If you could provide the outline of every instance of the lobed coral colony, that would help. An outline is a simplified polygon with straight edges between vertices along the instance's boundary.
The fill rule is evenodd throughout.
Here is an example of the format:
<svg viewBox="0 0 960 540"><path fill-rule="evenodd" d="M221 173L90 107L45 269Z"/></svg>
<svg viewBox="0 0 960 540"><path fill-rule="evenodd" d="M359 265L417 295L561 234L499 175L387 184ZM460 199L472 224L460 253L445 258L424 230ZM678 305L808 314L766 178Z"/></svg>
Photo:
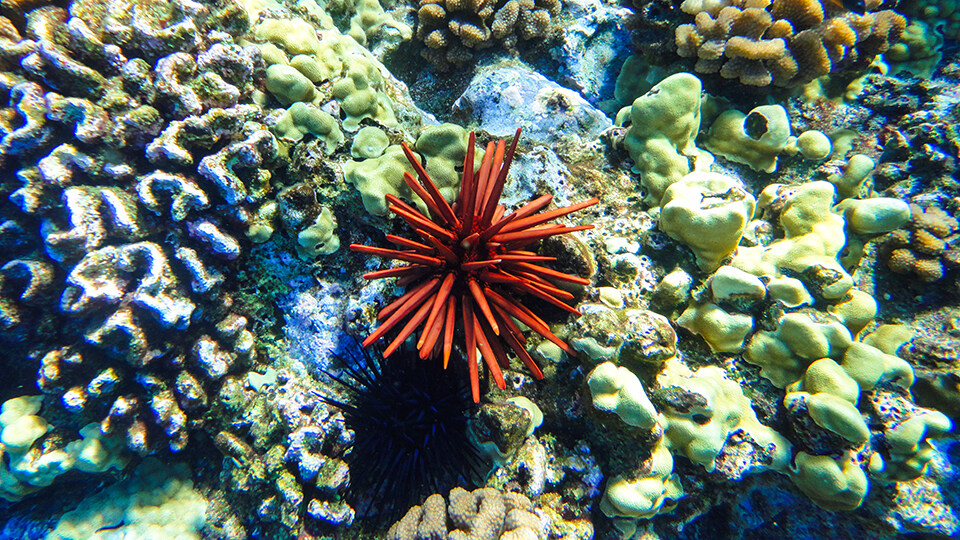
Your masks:
<svg viewBox="0 0 960 540"><path fill-rule="evenodd" d="M719 73L723 78L737 79L744 85L763 86L771 84L786 86L806 83L819 77L851 67L865 66L899 39L905 30L906 19L894 10L882 10L859 14L849 11L839 2L811 0L684 0L680 6L683 12L694 16L695 23L679 25L676 29L677 52L682 56L698 58L694 70L699 73Z"/></svg>
<svg viewBox="0 0 960 540"><path fill-rule="evenodd" d="M960 11L955 0L635 0L631 5L583 0L63 0L0 1L0 538L436 539L845 538L944 538L960 535L960 456L955 435L960 414L960 93Z"/></svg>

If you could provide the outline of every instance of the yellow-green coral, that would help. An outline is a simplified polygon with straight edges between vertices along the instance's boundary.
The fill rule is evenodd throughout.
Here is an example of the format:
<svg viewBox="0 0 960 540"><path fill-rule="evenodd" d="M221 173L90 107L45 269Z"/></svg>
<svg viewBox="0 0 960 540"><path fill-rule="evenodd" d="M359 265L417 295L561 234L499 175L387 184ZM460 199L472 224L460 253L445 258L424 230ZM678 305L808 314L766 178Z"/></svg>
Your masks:
<svg viewBox="0 0 960 540"><path fill-rule="evenodd" d="M778 105L764 105L754 108L748 115L734 109L725 111L712 123L703 145L711 152L735 162L746 164L755 170L771 173L776 170L779 154L796 141L791 135L790 122L785 109Z"/></svg>
<svg viewBox="0 0 960 540"><path fill-rule="evenodd" d="M702 337L714 352L723 352L730 353L739 352L743 347L744 341L753 329L753 319L750 315L741 313L730 313L713 302L703 304L693 304L688 307L677 320L677 324Z"/></svg>
<svg viewBox="0 0 960 540"><path fill-rule="evenodd" d="M811 312L795 312L783 315L779 320L775 331L761 331L754 334L746 348L743 358L747 361L761 367L761 374L776 386L782 388L800 379L809 364L818 359L829 357L839 358L852 342L849 330L834 318Z"/></svg>
<svg viewBox="0 0 960 540"><path fill-rule="evenodd" d="M952 429L953 425L947 416L937 411L923 410L920 414L908 419L886 432L886 439L890 446L890 460L885 464L884 473L890 478L901 481L914 479L922 475L927 466L936 455L936 451L930 443L928 439L941 437Z"/></svg>
<svg viewBox="0 0 960 540"><path fill-rule="evenodd" d="M332 88L333 95L340 103L345 116L343 126L346 131L358 131L360 121L368 118L373 119L386 126L396 126L397 122L391 100L383 91L384 78L378 65L365 55L354 53L344 59L346 70L343 77L335 82Z"/></svg>
<svg viewBox="0 0 960 540"><path fill-rule="evenodd" d="M40 414L43 396L22 396L4 401L0 415L0 497L9 501L17 501L41 488L51 485L56 478L72 470L87 472L104 472L111 468L122 469L126 462L124 440L105 436L101 433L99 424L91 423L79 430L80 438L59 447L56 442L37 444L52 428Z"/></svg>
<svg viewBox="0 0 960 540"><path fill-rule="evenodd" d="M359 161L348 161L343 164L344 179L355 186L360 192L364 207L368 213L376 215L385 215L387 211L387 204L384 197L388 194L409 198L412 194L403 181L403 173L416 174L399 145L394 145L388 147L380 157Z"/></svg>
<svg viewBox="0 0 960 540"><path fill-rule="evenodd" d="M682 394L676 398L683 404L668 405L662 411L664 430L664 436L671 451L681 453L695 463L702 465L709 472L716 468L716 459L731 433L739 429L747 434L770 455L764 468L780 471L785 470L789 463L791 444L777 432L759 422L751 406L751 400L744 396L742 388L737 382L728 378L723 370L715 366L701 367L694 373L675 360L667 363L667 367L658 377L661 395L665 390L676 389Z"/></svg>
<svg viewBox="0 0 960 540"><path fill-rule="evenodd" d="M290 142L300 141L308 133L314 135L324 143L324 150L331 154L344 139L343 134L337 121L329 114L316 108L312 105L300 102L292 104L270 130L281 139Z"/></svg>
<svg viewBox="0 0 960 540"><path fill-rule="evenodd" d="M426 129L420 134L414 146L416 150L424 156L426 170L443 195L449 202L453 202L458 195L461 173L457 170L462 167L466 154L468 139L468 132L457 124L445 123L437 126L433 126ZM482 162L484 151L477 147L474 156L474 166L477 170Z"/></svg>
<svg viewBox="0 0 960 540"><path fill-rule="evenodd" d="M713 271L736 250L755 208L755 200L737 179L717 173L693 172L673 183L666 189L661 199L660 227L666 234L690 247L696 256L698 266L705 271Z"/></svg>
<svg viewBox="0 0 960 540"><path fill-rule="evenodd" d="M262 47L270 52L264 58L275 63L267 68L267 89L285 105L297 102L315 102L326 97L313 85L333 82L328 92L339 102L343 115L343 130L358 131L361 120L370 119L390 127L397 125L393 102L385 82L386 69L367 51L352 38L344 35L334 28L318 31L302 19L265 19L256 26L254 33L257 39L266 42ZM287 54L292 57L286 65Z"/></svg>
<svg viewBox="0 0 960 540"><path fill-rule="evenodd" d="M379 156L358 161L353 160L343 163L344 178L360 191L365 209L371 214L386 215L387 205L384 198L387 193L412 201L425 212L422 201L415 197L403 180L403 171L416 175L399 145L390 145ZM452 203L459 194L460 176L455 167L462 164L466 151L467 132L454 124L443 124L423 130L414 147L424 156L425 168L443 196ZM479 168L484 153L478 149L475 153L475 167ZM370 136L374 136L373 132L367 132Z"/></svg>
<svg viewBox="0 0 960 540"><path fill-rule="evenodd" d="M734 257L732 265L757 276L778 277L791 273L801 275L812 272L821 296L826 299L838 299L844 297L853 286L853 279L840 264L837 258L846 243L845 221L841 216L831 212L835 192L832 184L824 181L817 181L790 188L773 184L765 188L758 202L758 212L780 198L785 201L780 216L780 224L784 232L784 237L765 246L741 246Z"/></svg>
<svg viewBox="0 0 960 540"><path fill-rule="evenodd" d="M638 378L626 368L617 366L611 362L604 362L596 367L588 376L587 381L595 409L613 413L622 419L626 424L644 429L654 428L657 418L657 413L652 404L647 397L642 385Z"/></svg>
<svg viewBox="0 0 960 540"><path fill-rule="evenodd" d="M351 156L357 159L379 158L390 144L389 138L385 132L379 128L371 126L367 126L360 129L354 136L351 146Z"/></svg>
<svg viewBox="0 0 960 540"><path fill-rule="evenodd" d="M828 510L853 510L861 505L870 487L865 473L848 453L840 461L830 456L811 455L801 451L795 458L795 464L791 471L791 478L800 490L818 505Z"/></svg>
<svg viewBox="0 0 960 540"><path fill-rule="evenodd" d="M630 518L616 521L618 528L624 531L634 528L633 519L641 519L650 518L660 513L668 512L676 506L676 501L683 496L683 488L677 475L673 473L673 458L670 451L665 444L658 444L654 449L642 472L635 475L620 475L609 480L600 503L600 509L607 516L613 518Z"/></svg>
<svg viewBox="0 0 960 540"><path fill-rule="evenodd" d="M314 223L298 233L297 238L297 250L301 257L312 259L319 255L330 255L339 249L339 238L334 234L337 226L336 218L328 207L323 207L320 214L316 219Z"/></svg>

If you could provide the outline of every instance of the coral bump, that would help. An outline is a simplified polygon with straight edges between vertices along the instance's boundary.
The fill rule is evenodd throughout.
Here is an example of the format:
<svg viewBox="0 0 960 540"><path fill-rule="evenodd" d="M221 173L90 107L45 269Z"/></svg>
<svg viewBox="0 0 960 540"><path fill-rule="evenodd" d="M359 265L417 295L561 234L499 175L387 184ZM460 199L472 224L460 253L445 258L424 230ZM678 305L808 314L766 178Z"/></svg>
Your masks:
<svg viewBox="0 0 960 540"><path fill-rule="evenodd" d="M529 295L577 315L581 313L565 302L574 296L553 283L560 281L588 286L589 280L546 268L539 263L556 260L527 250L530 245L551 236L589 229L594 225L566 226L549 222L555 219L599 203L597 198L540 213L552 200L551 194L536 198L507 216L499 202L520 133L519 128L508 149L504 140L488 143L479 171L474 172L475 133L470 132L458 199L454 206L449 205L407 144L401 145L418 178L405 171L404 180L426 205L428 216L391 194L386 195L390 210L412 227L421 241L386 234L386 239L401 249L389 249L353 244L351 250L403 261L410 264L364 274L365 279L399 277L398 284L407 288L404 294L377 313L381 324L362 342L365 348L405 321L382 355L387 358L411 335L420 329L416 345L422 360L442 354L445 368L449 361L457 320L462 327L473 400L479 402L478 350L499 388L506 388L501 369L509 366L505 345L509 346L538 380L543 374L524 346L526 340L516 321L520 322L574 356L572 348L549 330L547 323L517 299Z"/></svg>

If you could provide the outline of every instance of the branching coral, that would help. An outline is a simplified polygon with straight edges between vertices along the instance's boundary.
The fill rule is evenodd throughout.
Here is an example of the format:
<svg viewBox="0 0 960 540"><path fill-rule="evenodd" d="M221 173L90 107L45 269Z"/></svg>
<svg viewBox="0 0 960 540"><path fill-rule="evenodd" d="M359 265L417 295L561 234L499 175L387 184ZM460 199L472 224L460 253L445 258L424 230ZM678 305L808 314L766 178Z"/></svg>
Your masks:
<svg viewBox="0 0 960 540"><path fill-rule="evenodd" d="M882 53L900 36L906 25L904 17L893 11L887 10L861 15L837 9L833 3L816 0L686 0L680 5L683 11L696 17L694 23L680 25L676 31L678 54L697 59L695 70L700 73L718 73L725 78L739 79L742 84L757 86L793 86L842 69L865 67L878 54Z"/></svg>
<svg viewBox="0 0 960 540"><path fill-rule="evenodd" d="M525 338L514 320L518 320L574 356L574 350L551 332L543 320L518 300L518 295L529 295L577 315L578 311L563 301L575 298L572 294L555 286L553 280L587 286L590 281L538 265L556 258L539 256L525 249L536 241L562 234L594 228L590 225L569 226L548 223L554 219L597 204L596 198L566 207L536 214L551 202L552 195L541 196L509 215L499 202L520 134L519 129L508 150L503 140L488 143L480 171L473 173L475 137L470 133L458 202L451 208L412 151L404 144L403 149L420 180L404 172L404 180L429 208L429 217L388 193L389 209L410 225L427 244L388 234L387 241L406 249L396 250L353 244L350 249L411 263L406 266L367 273L365 279L400 277L399 284L410 286L405 294L379 312L378 318L383 323L362 343L368 347L404 320L408 320L384 352L386 358L422 324L423 329L417 344L421 358L435 357L442 351L445 365L449 359L458 318L463 322L463 333L474 401L480 401L477 347L499 388L506 388L501 369L510 365L503 342L512 349L535 376L541 378L541 371L524 347Z"/></svg>
<svg viewBox="0 0 960 540"><path fill-rule="evenodd" d="M937 281L943 277L947 269L960 266L960 248L957 244L960 240L957 236L958 221L946 211L937 206L922 207L914 203L911 207L911 218L906 227L892 232L887 236L886 247L888 252L887 265L894 273L912 275L924 282Z"/></svg>
<svg viewBox="0 0 960 540"><path fill-rule="evenodd" d="M550 29L552 21L560 14L561 4L558 0L485 0L472 1L452 0L421 0L418 15L417 37L428 47L422 53L423 57L442 70L467 63L472 59L474 50L490 47L499 42L508 48L514 46L518 39L544 38Z"/></svg>
<svg viewBox="0 0 960 540"><path fill-rule="evenodd" d="M449 505L445 504L443 496L439 494L432 495L420 506L414 506L404 517L390 528L386 538L393 540L426 540L436 538L448 538L452 540L543 540L547 537L546 528L537 513L534 504L522 494L503 492L488 487L470 492L456 487L449 494ZM448 523L453 526L448 532Z"/></svg>

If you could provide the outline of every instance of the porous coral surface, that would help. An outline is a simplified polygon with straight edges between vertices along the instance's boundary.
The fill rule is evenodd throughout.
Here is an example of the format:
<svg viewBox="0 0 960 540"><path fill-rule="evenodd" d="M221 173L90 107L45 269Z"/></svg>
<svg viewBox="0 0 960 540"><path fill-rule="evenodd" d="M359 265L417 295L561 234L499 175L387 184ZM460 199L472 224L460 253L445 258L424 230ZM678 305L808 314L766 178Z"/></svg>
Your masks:
<svg viewBox="0 0 960 540"><path fill-rule="evenodd" d="M866 66L900 37L906 26L905 18L895 11L887 10L856 14L831 1L811 0L734 0L728 1L684 0L680 9L694 17L695 22L681 25L676 28L677 52L684 57L697 58L695 69L698 73L718 73L724 78L737 79L743 84L755 86L777 85L786 86L805 83L824 75L846 69Z"/></svg>

